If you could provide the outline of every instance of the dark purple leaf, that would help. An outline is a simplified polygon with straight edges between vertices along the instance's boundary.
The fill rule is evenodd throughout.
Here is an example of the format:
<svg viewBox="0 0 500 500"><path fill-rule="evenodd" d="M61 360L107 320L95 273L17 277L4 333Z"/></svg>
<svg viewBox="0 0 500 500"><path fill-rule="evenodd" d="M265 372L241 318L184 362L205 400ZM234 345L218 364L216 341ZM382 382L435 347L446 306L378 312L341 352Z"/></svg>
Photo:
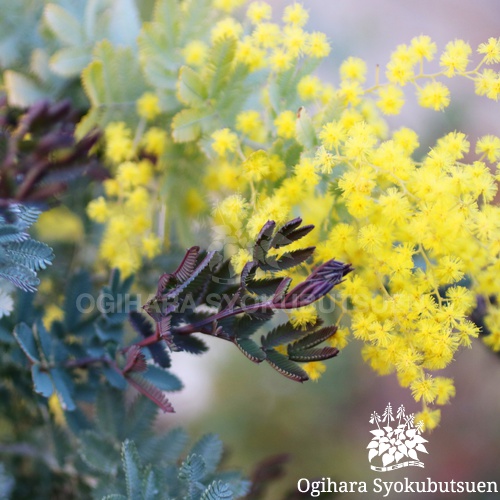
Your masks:
<svg viewBox="0 0 500 500"><path fill-rule="evenodd" d="M261 338L261 344L264 349L272 348L298 340L308 333L305 331L296 329L289 321L275 328L266 335Z"/></svg>
<svg viewBox="0 0 500 500"><path fill-rule="evenodd" d="M288 355L290 360L300 362L304 362L319 361L329 359L337 355L340 351L336 348L327 346L322 348L316 348L289 352Z"/></svg>
<svg viewBox="0 0 500 500"><path fill-rule="evenodd" d="M288 359L288 357L278 352L273 349L270 349L265 351L267 356L266 360L273 368L286 377L294 381L303 382L309 379L309 377L305 371L296 363Z"/></svg>
<svg viewBox="0 0 500 500"><path fill-rule="evenodd" d="M180 351L184 351L193 354L197 355L207 351L209 349L204 342L200 339L192 335L174 335L172 339L174 346Z"/></svg>
<svg viewBox="0 0 500 500"><path fill-rule="evenodd" d="M276 224L274 221L269 221L265 223L257 237L253 252L253 260L259 263L265 261L267 253L269 250L273 234Z"/></svg>
<svg viewBox="0 0 500 500"><path fill-rule="evenodd" d="M266 278L268 279L252 280L247 283L247 290L250 292L259 296L274 296L277 292L277 291L281 284L282 286L284 281L289 280L289 278Z"/></svg>
<svg viewBox="0 0 500 500"><path fill-rule="evenodd" d="M317 281L319 280L332 282L334 286L335 285L339 284L344 276L353 271L353 267L349 264L345 264L339 261L332 259L315 269L307 279L307 281Z"/></svg>
<svg viewBox="0 0 500 500"><path fill-rule="evenodd" d="M244 353L247 358L256 363L259 363L266 359L266 355L262 349L252 340L248 338L235 338L235 343L239 349Z"/></svg>
<svg viewBox="0 0 500 500"><path fill-rule="evenodd" d="M126 356L126 362L122 372L125 375L130 372L142 372L146 370L147 366L146 361L141 349L138 345L133 345L127 349Z"/></svg>
<svg viewBox="0 0 500 500"><path fill-rule="evenodd" d="M304 337L296 342L288 346L288 351L290 355L291 352L295 353L302 350L311 348L316 346L330 338L337 332L337 326L327 326L311 333L309 333ZM317 327L317 324L314 326Z"/></svg>
<svg viewBox="0 0 500 500"><path fill-rule="evenodd" d="M171 335L171 320L170 316L165 316L161 318L161 320L157 323L159 330L159 335L162 339L166 340L170 339Z"/></svg>
<svg viewBox="0 0 500 500"><path fill-rule="evenodd" d="M152 401L164 412L174 413L174 410L171 404L166 397L164 393L139 374L135 373L127 373L126 376L127 381L136 389L141 393Z"/></svg>
<svg viewBox="0 0 500 500"><path fill-rule="evenodd" d="M266 261L258 265L264 270L267 271L279 271L288 269L296 266L300 264L309 258L315 251L315 247L307 247L307 248L295 250L290 252L285 253L278 259L274 257L268 257Z"/></svg>
<svg viewBox="0 0 500 500"><path fill-rule="evenodd" d="M302 307L306 306L318 300L327 294L333 288L333 284L326 282L318 281L320 282L310 282L306 281L299 284L286 295L281 302L275 302L274 304L276 308L283 309L288 309Z"/></svg>
<svg viewBox="0 0 500 500"><path fill-rule="evenodd" d="M251 262L246 263L241 273L241 278L240 282L243 287L246 287L249 281L254 279L255 274L258 267L257 263L253 261L249 261Z"/></svg>
<svg viewBox="0 0 500 500"><path fill-rule="evenodd" d="M187 280L192 274L195 268L200 248L197 246L193 246L187 251L183 260L176 271L173 274L177 279L181 283Z"/></svg>
<svg viewBox="0 0 500 500"><path fill-rule="evenodd" d="M129 320L131 325L138 334L142 336L142 338L146 338L152 336L154 333L154 329L153 325L144 315L137 311L131 311L129 314Z"/></svg>
<svg viewBox="0 0 500 500"><path fill-rule="evenodd" d="M295 241L299 240L308 234L314 229L314 225L308 225L294 229L299 226L303 219L297 219L300 221L299 224L294 224L283 231L284 227L278 230L271 243L271 248L280 248L288 245Z"/></svg>

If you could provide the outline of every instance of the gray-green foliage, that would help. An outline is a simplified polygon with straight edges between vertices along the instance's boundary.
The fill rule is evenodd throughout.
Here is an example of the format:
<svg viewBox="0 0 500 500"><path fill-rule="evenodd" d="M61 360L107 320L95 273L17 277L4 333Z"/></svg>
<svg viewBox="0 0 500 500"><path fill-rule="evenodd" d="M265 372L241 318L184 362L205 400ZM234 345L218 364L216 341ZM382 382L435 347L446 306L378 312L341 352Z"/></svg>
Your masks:
<svg viewBox="0 0 500 500"><path fill-rule="evenodd" d="M71 96L74 102L81 102L81 90L78 84L79 76L91 108L78 127L78 135L82 136L96 126L103 127L111 121L122 120L132 125L136 101L148 89L159 95L162 110L172 117L176 115L173 124L173 138L179 142L193 141L221 127L230 125L245 103L241 96L251 94L251 90L263 75L250 74L246 65L235 63L236 42L233 38L216 40L211 49L206 65L200 72L184 66L183 49L192 39L205 41L212 25L222 17L222 13L214 9L210 0L187 0L180 9L177 0L138 1L134 0L90 0L83 2L72 0L57 0L42 7L40 3L28 1L10 4L3 11L4 30L0 32L0 66L3 70L5 89L11 105L28 106L41 99ZM12 26L23 24L23 31L31 35L21 41Z"/></svg>
<svg viewBox="0 0 500 500"><path fill-rule="evenodd" d="M89 274L82 272L70 277L65 293L64 316L62 320L53 321L48 329L41 319L45 311L33 303L33 294L22 292L16 300L16 309L11 316L0 320L0 412L6 420L12 419L22 422L11 435L13 455L6 460L0 475L0 487L6 499L11 489L18 498L28 498L36 492L37 498L49 498L70 482L81 498L100 498L106 495L123 495L127 498L190 499L221 499L241 497L249 487L236 472L217 472L222 456L222 444L213 434L202 438L185 457L180 459L188 441L185 431L177 429L163 435L156 434L152 428L159 408L151 401L139 394L130 405L125 396L127 374L114 364L127 362L117 351L126 341L127 301L135 302L129 291L132 279L121 281L117 272L101 293L102 311L95 310L84 312L79 297L91 297L92 288ZM162 391L179 391L182 383L164 367L149 364L147 371L133 374L144 378L143 388L153 384ZM38 474L31 474L29 483L24 483L18 474L16 453L25 454L40 462ZM47 397L57 400L66 425L61 429L47 416ZM83 409L90 404L94 407L94 419ZM197 463L196 471L190 468L193 461ZM16 444L20 439L26 443L20 447ZM65 470L75 471L68 476ZM91 488L86 480L91 477ZM167 356L164 364L170 364Z"/></svg>
<svg viewBox="0 0 500 500"><path fill-rule="evenodd" d="M137 398L127 409L121 392L109 389L99 394L96 405L96 428L81 433L79 453L84 463L92 472L97 481L93 494L94 498L122 498L132 500L152 499L165 500L223 500L240 498L248 492L249 484L237 471L218 471L222 457L223 445L215 435L210 434L203 437L188 451L184 452L188 443L188 437L184 429L176 428L160 436L153 433L152 428L157 409L151 402L143 398Z"/></svg>
<svg viewBox="0 0 500 500"><path fill-rule="evenodd" d="M44 269L51 264L54 256L51 248L41 242L31 239L26 231L37 219L40 213L37 209L19 204L13 204L8 207L0 210L0 277L9 281L24 291L34 292L39 283L37 271Z"/></svg>
<svg viewBox="0 0 500 500"><path fill-rule="evenodd" d="M18 2L11 2L3 6L0 24L0 66L4 71L4 84L11 104L19 106L28 106L43 98L51 98L56 99L71 92L78 99L79 90L77 84L81 71L91 62L96 44L105 39L118 46L135 48L141 22L151 16L153 2L146 0L90 0L83 2L76 0L56 0L52 2L44 2L24 0Z"/></svg>

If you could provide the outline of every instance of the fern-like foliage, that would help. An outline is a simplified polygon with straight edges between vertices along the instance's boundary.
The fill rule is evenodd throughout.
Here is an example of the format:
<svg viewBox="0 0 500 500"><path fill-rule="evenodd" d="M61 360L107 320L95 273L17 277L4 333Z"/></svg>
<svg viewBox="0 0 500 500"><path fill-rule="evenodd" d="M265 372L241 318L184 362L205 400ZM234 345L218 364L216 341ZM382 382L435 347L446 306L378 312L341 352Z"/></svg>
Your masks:
<svg viewBox="0 0 500 500"><path fill-rule="evenodd" d="M34 292L39 282L37 271L44 269L51 264L54 257L52 249L43 243L30 238L27 230L36 220L40 212L37 209L19 204L13 204L6 208L0 208L0 277L11 282L17 287L25 291Z"/></svg>
<svg viewBox="0 0 500 500"><path fill-rule="evenodd" d="M208 349L206 345L195 333L209 335L233 343L247 358L256 363L266 362L277 371L290 379L301 382L308 380L308 374L300 367L300 363L330 359L338 354L337 348L320 345L336 334L336 326L323 326L320 320L303 330L288 322L271 328L267 327L277 311L303 307L321 299L352 270L350 265L331 260L316 269L301 283L289 290L291 278L277 277L273 274L300 265L312 255L314 247L285 251L288 244L302 239L314 226L301 226L302 220L298 217L279 228L271 220L264 225L254 245L253 259L246 264L239 275L233 272L228 261L216 252L200 252L199 247L190 248L176 271L160 276L155 297L142 307L155 320L153 324L136 309L135 300L129 291L133 277L121 282L118 272L113 273L109 284L104 286L97 300L93 298L89 277L86 273L75 275L69 282L65 295L64 321L54 321L48 330L35 316L29 323L27 311L19 322L11 325L16 344L27 359L35 391L46 399L56 393L63 410L79 412L78 401L82 396L78 369L85 368L98 378L105 378L110 385L122 390L129 385L148 398L165 412L175 411L164 393L181 389L181 382L167 370L171 363L169 351L184 351L199 355ZM37 260L24 256L23 263L41 267L47 264L48 258L42 253ZM124 341L126 319L138 336L132 343ZM19 241L8 241L7 246L15 245L12 255L19 255ZM85 312L83 297L92 305L90 312ZM263 278L257 278L258 269L266 272ZM79 338L78 342L68 342L68 336ZM260 341L252 337L261 331Z"/></svg>
<svg viewBox="0 0 500 500"><path fill-rule="evenodd" d="M225 500L241 498L249 491L250 483L242 478L241 474L235 471L219 470L223 454L223 446L218 437L212 434L205 435L185 453L189 438L184 430L176 428L163 435L157 435L152 430L157 408L152 402L139 396L128 406L122 392L110 388L100 390L96 404L96 425L80 434L79 454L85 466L96 478L93 498L121 498L129 500L141 499L176 500Z"/></svg>
<svg viewBox="0 0 500 500"><path fill-rule="evenodd" d="M306 306L324 297L352 270L351 266L335 260L329 261L316 269L300 284L289 291L291 279L286 277L275 277L274 273L295 267L306 261L314 253L314 246L286 252L285 247L302 238L312 230L314 226L301 226L302 220L297 218L278 228L273 221L267 222L259 233L253 248L253 259L246 264L239 276L231 271L230 263L216 252L200 253L198 246L190 248L177 270L160 276L156 296L144 305L144 309L155 321L157 330L152 334L144 332L144 339L136 345L155 349L158 342L165 343L172 350L186 350L196 353L201 352L206 348L200 339L191 336L195 333L210 335L233 343L254 363L266 362L284 376L299 382L308 381L308 376L298 363L324 360L336 356L339 350L332 347L317 347L335 334L337 329L333 326L322 327L322 322L318 321L304 330L288 322L280 325L261 336L260 343L251 337L266 326L277 311ZM263 278L257 279L257 270L266 272ZM210 307L218 312L207 313Z"/></svg>
<svg viewBox="0 0 500 500"><path fill-rule="evenodd" d="M54 449L54 453L39 457L45 470L29 492L38 495L41 483L52 491L60 491L58 471L70 469L75 459L70 443L76 437L79 443L77 488L96 498L154 498L174 500L225 500L245 495L249 485L236 472L218 472L223 447L214 436L205 436L183 457L186 435L177 430L159 438L151 431L158 409L172 413L173 408L165 393L180 391L183 383L168 370L178 350L201 355L208 347L196 334L213 336L232 343L255 363L265 362L290 379L302 382L309 378L299 363L332 358L338 353L336 348L320 345L335 334L337 328L316 323L306 330L298 329L288 322L279 325L274 321L277 312L310 304L322 298L351 271L350 265L332 260L313 270L305 280L289 291L291 278L283 277L282 271L302 264L312 255L314 247L287 251L288 244L299 240L313 229L296 219L280 227L270 221L262 229L253 247L253 255L240 274L234 272L229 262L216 252L203 252L197 247L190 248L177 269L160 277L155 296L144 307L150 318L138 310L137 296L130 293L133 276L121 281L119 272L112 273L110 280L96 297L89 273L81 272L67 278L62 319L43 324L44 310L35 305L32 294L20 291L14 312L0 320L0 413L14 412L28 426L36 427L46 422L47 406L65 423L63 432L55 425L50 432L33 435L35 449ZM9 229L1 232L2 259L13 256L27 269L42 269L51 258L30 241L25 231L36 218L36 213L22 205L12 205L3 221ZM129 386L139 393L131 405L125 404L125 391ZM16 461L6 461L7 472L14 473ZM89 419L88 404L95 408L95 422ZM25 486L15 482L14 497ZM26 396L19 407L19 393Z"/></svg>

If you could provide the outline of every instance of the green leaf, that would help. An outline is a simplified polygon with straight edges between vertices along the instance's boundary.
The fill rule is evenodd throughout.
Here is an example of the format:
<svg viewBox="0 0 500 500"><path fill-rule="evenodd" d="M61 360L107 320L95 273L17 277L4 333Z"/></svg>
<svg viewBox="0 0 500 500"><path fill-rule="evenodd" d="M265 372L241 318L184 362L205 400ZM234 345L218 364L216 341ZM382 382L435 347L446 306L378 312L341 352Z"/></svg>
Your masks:
<svg viewBox="0 0 500 500"><path fill-rule="evenodd" d="M71 380L68 376L62 369L58 368L53 368L49 371L53 381L53 383L59 397L62 408L66 411L73 411L76 407L75 403L74 403L72 394L73 390L73 385Z"/></svg>
<svg viewBox="0 0 500 500"><path fill-rule="evenodd" d="M164 391L170 391L168 392L178 391L182 389L183 385L179 378L173 374L159 367L152 365L148 365L148 368L146 372L142 373L142 376L154 385L160 389Z"/></svg>
<svg viewBox="0 0 500 500"><path fill-rule="evenodd" d="M138 38L139 52L139 58L144 75L148 82L156 88L173 92L176 86L178 69L184 61L175 49L172 37L172 33L166 30L160 21L153 23L145 23ZM177 5L171 9L171 13L175 13L178 9Z"/></svg>
<svg viewBox="0 0 500 500"><path fill-rule="evenodd" d="M31 368L31 372L34 385L34 390L39 394L47 398L51 396L53 392L53 386L52 381L48 373L40 370L40 364L33 364Z"/></svg>
<svg viewBox="0 0 500 500"><path fill-rule="evenodd" d="M190 453L200 456L203 460L206 466L206 473L211 474L215 472L221 460L223 452L223 444L217 435L213 434L207 434L200 439L193 447Z"/></svg>
<svg viewBox="0 0 500 500"><path fill-rule="evenodd" d="M127 496L128 500L142 500L142 495L141 466L140 459L134 442L127 440L122 444L122 461L125 474L125 479L127 491Z"/></svg>
<svg viewBox="0 0 500 500"><path fill-rule="evenodd" d="M50 69L49 66L49 62L50 56L45 48L35 48L31 56L30 70L43 84L52 85L56 77Z"/></svg>
<svg viewBox="0 0 500 500"><path fill-rule="evenodd" d="M177 0L157 0L155 4L153 19L162 29L165 34L169 47L174 47L179 35L179 15L181 12L178 8Z"/></svg>
<svg viewBox="0 0 500 500"><path fill-rule="evenodd" d="M215 480L204 490L200 500L230 500L234 499L232 490L229 485L221 481Z"/></svg>
<svg viewBox="0 0 500 500"><path fill-rule="evenodd" d="M98 29L101 28L100 22L107 22L105 9L107 9L109 5L106 0L91 0L86 3L84 12L83 27L85 37L89 40L96 40L102 30Z"/></svg>
<svg viewBox="0 0 500 500"><path fill-rule="evenodd" d="M95 471L115 476L120 459L120 453L115 447L115 443L111 440L92 430L88 430L80 433L80 441L79 454L84 462Z"/></svg>
<svg viewBox="0 0 500 500"><path fill-rule="evenodd" d="M115 45L135 47L141 24L135 0L111 0L109 10L109 21L107 38Z"/></svg>
<svg viewBox="0 0 500 500"><path fill-rule="evenodd" d="M179 23L181 31L179 37L181 46L183 46L193 39L198 39L203 38L214 23L218 18L218 14L217 9L214 9L213 0L187 0L182 13L182 23Z"/></svg>
<svg viewBox="0 0 500 500"><path fill-rule="evenodd" d="M172 135L175 142L188 142L193 141L199 138L201 134L203 121L213 113L211 111L199 109L184 109L175 115L172 121Z"/></svg>
<svg viewBox="0 0 500 500"><path fill-rule="evenodd" d="M307 150L314 148L317 144L317 140L316 133L313 126L312 121L305 108L301 107L298 113L298 117L296 123L296 137L298 142Z"/></svg>
<svg viewBox="0 0 500 500"><path fill-rule="evenodd" d="M177 86L177 94L180 101L186 105L195 107L204 105L207 98L207 90L205 85L200 76L192 69L184 65L180 70Z"/></svg>
<svg viewBox="0 0 500 500"><path fill-rule="evenodd" d="M217 98L220 92L225 88L224 85L227 81L231 73L232 65L236 51L236 46L237 42L235 38L231 37L217 39L211 49L207 62L208 94L210 98Z"/></svg>
<svg viewBox="0 0 500 500"><path fill-rule="evenodd" d="M90 50L86 47L77 46L71 47L64 48L56 52L50 59L49 64L52 71L61 76L67 78L74 77L80 74L85 67L90 63L91 59Z"/></svg>
<svg viewBox="0 0 500 500"><path fill-rule="evenodd" d="M305 371L298 365L294 362L288 359L288 357L278 352L273 349L266 350L267 357L267 361L273 368L286 377L292 380L296 381L303 382L309 379L309 377Z"/></svg>
<svg viewBox="0 0 500 500"><path fill-rule="evenodd" d="M6 70L3 74L3 81L8 97L8 101L11 106L22 108L26 108L48 97L48 95L34 79L16 71Z"/></svg>
<svg viewBox="0 0 500 500"><path fill-rule="evenodd" d="M84 42L83 35L80 22L72 15L67 11L61 7L52 3L46 5L43 15L46 22L51 30L63 43L74 46L81 46Z"/></svg>
<svg viewBox="0 0 500 500"><path fill-rule="evenodd" d="M295 341L303 337L306 333L306 332L296 329L289 321L275 328L262 338L261 342L264 349L272 348Z"/></svg>
<svg viewBox="0 0 500 500"><path fill-rule="evenodd" d="M25 323L19 323L14 329L13 334L17 342L27 357L34 363L35 363L40 361L35 339L33 332Z"/></svg>
<svg viewBox="0 0 500 500"><path fill-rule="evenodd" d="M103 128L112 121L123 121L131 125L135 123L136 117L135 102L145 92L146 88L136 55L129 47L114 46L107 40L103 40L95 46L92 62L82 71L82 84L92 106L90 111L83 120L84 128L80 122L76 135L80 137L83 132L94 126L99 126Z"/></svg>
<svg viewBox="0 0 500 500"><path fill-rule="evenodd" d="M262 350L260 346L251 339L247 338L236 338L235 343L245 356L255 363L259 363L266 359L266 354Z"/></svg>
<svg viewBox="0 0 500 500"><path fill-rule="evenodd" d="M96 106L91 108L83 118L82 117L77 126L75 135L80 138L84 137L91 132L102 119L105 113L104 109Z"/></svg>

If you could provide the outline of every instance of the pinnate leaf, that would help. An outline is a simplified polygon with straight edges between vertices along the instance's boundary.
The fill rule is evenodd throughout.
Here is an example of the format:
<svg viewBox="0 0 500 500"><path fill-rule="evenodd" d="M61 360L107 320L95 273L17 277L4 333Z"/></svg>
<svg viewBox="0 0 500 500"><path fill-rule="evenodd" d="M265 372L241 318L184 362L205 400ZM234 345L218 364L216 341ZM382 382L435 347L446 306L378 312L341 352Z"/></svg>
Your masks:
<svg viewBox="0 0 500 500"><path fill-rule="evenodd" d="M290 353L289 351L289 359L300 362L304 362L319 361L329 359L335 356L339 353L338 349L331 347L325 347L321 348L316 348L298 351Z"/></svg>
<svg viewBox="0 0 500 500"><path fill-rule="evenodd" d="M298 365L294 362L288 359L288 357L280 353L273 349L268 349L270 350L266 350L267 357L267 361L273 368L286 377L292 380L296 381L303 382L309 379L307 373Z"/></svg>
<svg viewBox="0 0 500 500"><path fill-rule="evenodd" d="M177 94L180 101L186 105L195 107L203 105L207 98L207 89L201 77L192 69L186 66L185 66L180 69L178 84L177 85Z"/></svg>
<svg viewBox="0 0 500 500"><path fill-rule="evenodd" d="M232 500L234 497L231 489L229 485L221 481L214 481L204 490L200 500Z"/></svg>
<svg viewBox="0 0 500 500"><path fill-rule="evenodd" d="M200 439L193 447L191 450L191 454L199 455L203 460L206 466L206 473L210 474L214 473L218 466L222 457L223 451L223 444L217 435L213 434L207 434Z"/></svg>
<svg viewBox="0 0 500 500"><path fill-rule="evenodd" d="M337 330L337 326L329 326L320 329L311 333L306 334L306 336L290 345L288 348L289 353L294 353L305 349L309 349L316 346L330 338L335 334Z"/></svg>
<svg viewBox="0 0 500 500"><path fill-rule="evenodd" d="M289 321L275 328L264 337L263 336L261 342L264 349L273 348L285 344L287 344L298 339L305 334L305 331L297 330Z"/></svg>
<svg viewBox="0 0 500 500"><path fill-rule="evenodd" d="M236 338L235 343L240 350L247 358L256 363L259 363L266 359L266 355L259 345L252 340L248 338Z"/></svg>

